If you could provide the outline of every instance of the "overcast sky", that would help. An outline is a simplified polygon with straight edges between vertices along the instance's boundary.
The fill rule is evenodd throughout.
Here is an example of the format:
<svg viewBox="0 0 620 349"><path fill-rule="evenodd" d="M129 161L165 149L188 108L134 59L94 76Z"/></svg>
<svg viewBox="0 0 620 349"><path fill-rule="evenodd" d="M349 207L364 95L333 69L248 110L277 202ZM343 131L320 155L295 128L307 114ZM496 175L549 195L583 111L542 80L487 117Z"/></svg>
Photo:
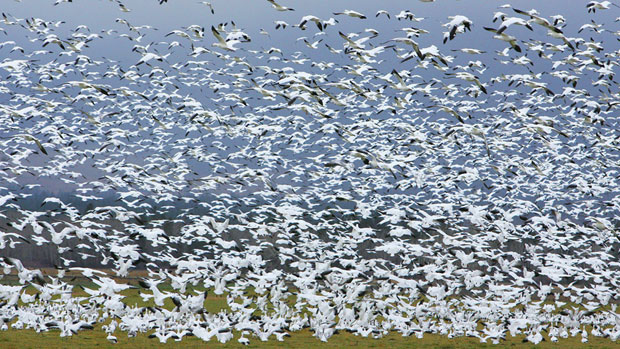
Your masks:
<svg viewBox="0 0 620 349"><path fill-rule="evenodd" d="M493 34L482 28L487 27L498 27L499 23L492 23L493 13L500 10L514 16L512 9L500 7L508 2L522 10L537 9L544 18L561 13L568 23L564 33L568 36L576 36L581 25L594 20L598 23L606 23L606 29L620 31L620 22L614 22L615 18L620 16L620 9L614 8L589 14L585 6L587 1L550 0L546 1L476 1L440 0L430 3L415 0L389 1L346 0L338 1L278 1L281 5L291 7L296 11L279 12L273 9L270 3L265 0L211 0L216 14L212 14L207 6L196 0L172 0L160 6L157 0L127 0L123 2L130 12L122 12L116 2L105 0L75 0L54 6L55 0L3 0L1 9L8 17L27 18L36 17L51 21L66 21L53 32L62 37L80 25L88 26L91 32L99 33L103 30L116 29L119 34L128 32L126 25L116 22L119 17L135 26L150 25L155 29L141 31L146 35L139 43L146 46L151 41L176 40L188 45L187 41L174 36L164 37L172 30L195 24L205 28L205 38L192 44L210 48L215 39L211 34L209 28L223 22L233 22L252 37L252 43L244 44L242 49L231 55L250 56L245 49L264 49L274 46L281 48L290 54L298 50L311 55L314 61L339 59L325 50L310 50L296 38L304 36L313 41L324 37L314 37L320 31L311 23L306 31L290 27L285 30L275 30L274 20L283 20L292 25L297 24L304 15L312 14L322 19L337 18L340 22L337 26L326 28L325 42L336 43L342 48L342 41L337 32L349 33L362 31L367 28L375 28L386 40L405 35L394 32L402 27L419 27L431 32L416 39L421 46L438 45L442 52L450 53L450 49L469 47L486 50L492 53L507 47L506 43L493 39ZM111 35L101 40L94 40L82 53L92 58L103 57L118 61L125 67L134 65L142 56L130 49L137 42ZM445 44L441 43L445 29L441 25L449 21L448 17L459 14L465 15L474 22L472 32L462 35ZM41 42L31 42L32 33L16 26L11 27L0 21L0 28L6 29L6 34L0 33L0 42L12 40L29 51L41 48ZM510 28L511 35L553 41L539 27L533 33L522 27ZM408 10L425 20L420 22L396 21L393 17L403 10ZM368 16L368 21L333 14L346 9L356 10ZM415 63L394 65L390 62L377 67L388 72L395 68L406 69ZM23 58L20 52L7 53L10 47L6 47L0 60ZM374 17L379 9L386 9L392 16L392 20ZM489 68L491 77L497 73L496 69L523 69L518 67L497 65ZM609 50L617 43L612 35L606 35L614 41L606 45ZM261 28L270 33L270 37L259 34ZM341 57L343 63L349 63L349 59L344 53ZM190 59L185 55L174 58L184 60ZM589 35L585 32L578 35L587 39ZM43 61L57 58L46 56ZM471 57L461 55L465 60Z"/></svg>
<svg viewBox="0 0 620 349"><path fill-rule="evenodd" d="M262 49L276 46L290 52L307 50L303 42L294 40L301 37L307 37L309 41L318 40L316 27L312 25L305 31L290 27L285 30L275 30L274 20L282 20L291 25L297 24L304 15L312 14L324 20L334 17L340 21L338 26L327 28L324 43L342 41L336 33L341 30L347 34L373 28L388 40L401 34L394 32L404 27L415 27L425 29L431 33L416 39L421 46L438 45L442 51L467 47L471 47L489 51L500 50L506 47L505 43L492 39L493 34L482 28L487 27L499 27L499 22L492 23L493 15L498 10L511 16L516 14L509 8L502 8L506 3L525 11L536 8L544 18L561 13L568 21L565 34L569 36L578 36L577 31L581 25L594 20L598 23L606 23L609 28L620 30L620 22L613 22L620 13L614 9L588 14L586 7L587 1L567 1L561 0L535 1L528 0L512 1L482 1L440 0L431 3L411 0L387 1L348 0L332 1L278 1L282 5L296 10L281 12L273 9L270 3L265 0L211 0L216 14L212 14L207 6L196 0L172 0L160 6L157 0L127 0L123 2L130 12L122 12L115 1L103 0L76 0L54 6L55 0L23 0L19 2L7 0L3 2L2 11L18 18L38 17L47 20L67 22L53 31L59 35L67 33L80 25L87 25L92 32L114 29L121 33L127 33L127 27L115 20L122 18L135 26L150 25L158 30L143 30L145 35L140 42L145 45L150 42L180 40L175 37L164 37L172 30L194 25L206 28L204 40L193 43L210 48L215 39L211 34L209 28L220 23L233 21L252 38L252 42L243 48ZM137 43L124 40L112 40L108 37L104 40L96 40L83 52L90 57L104 57L126 63L135 63L141 56L130 49ZM441 45L444 29L441 25L449 21L448 16L463 14L474 22L472 32ZM408 10L425 20L420 22L398 21L373 17L379 9L385 9L394 16L403 10ZM511 34L549 41L544 30L537 30L533 33L522 27L511 28ZM346 9L356 10L368 16L369 20L360 20L332 14ZM24 47L31 45L28 36L9 29L8 37ZM325 51L318 50L312 54L315 58L335 59ZM261 29L267 30L271 37L259 34ZM0 28L7 27L0 22Z"/></svg>
<svg viewBox="0 0 620 349"><path fill-rule="evenodd" d="M512 10L499 7L510 2L514 7L524 10L535 8L544 16L562 14L573 25L589 22L591 20L612 22L619 11L600 11L595 14L588 14L585 6L588 1L570 1L558 0L536 1L527 0L515 1L481 1L441 0L431 3L411 0L387 1L348 0L330 1L292 1L280 0L279 4L296 9L295 11L281 12L275 11L267 1L261 0L211 0L216 14L211 14L207 6L196 0L172 0L160 6L157 0L127 0L123 2L131 12L122 12L116 3L108 0L75 0L71 3L64 3L54 6L54 0L24 0L20 2L7 0L2 3L2 11L19 18L38 17L48 20L63 20L68 23L63 28L72 29L81 24L89 26L92 31L117 28L119 24L114 22L118 18L124 18L134 25L151 25L166 33L170 30L194 24L207 28L222 22L235 21L238 26L246 30L254 40L260 40L258 30L262 28L274 35L275 31L273 21L282 19L292 25L298 23L302 16L312 14L323 19L335 17L343 21L343 16L334 16L333 12L349 9L353 9L373 18L377 10L384 9L395 15L402 10L409 10L417 16L427 18L421 23L410 23L391 21L357 21L348 20L344 27L351 32L372 26L379 31L408 26L415 26L438 30L427 39L437 41L441 39L440 24L448 22L447 17L458 14L467 15L474 23L473 33L466 38L473 42L480 38L489 38L489 33L483 30L483 26L496 26L492 22L493 12L502 10L512 16ZM285 31L285 35L308 35L298 29L293 31ZM482 47L488 42L475 42ZM316 28L307 31L314 33Z"/></svg>

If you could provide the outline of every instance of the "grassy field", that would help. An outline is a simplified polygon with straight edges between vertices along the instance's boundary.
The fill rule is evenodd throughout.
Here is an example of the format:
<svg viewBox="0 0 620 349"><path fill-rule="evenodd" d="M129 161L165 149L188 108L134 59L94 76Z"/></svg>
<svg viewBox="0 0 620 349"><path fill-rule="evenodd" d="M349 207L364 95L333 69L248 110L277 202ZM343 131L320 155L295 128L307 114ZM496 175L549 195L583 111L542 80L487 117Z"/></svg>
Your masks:
<svg viewBox="0 0 620 349"><path fill-rule="evenodd" d="M324 343L315 338L310 330L304 329L303 331L295 332L283 342L278 342L273 336L269 342L262 342L256 337L246 336L250 341L249 347L256 348L388 348L481 348L489 347L498 348L504 347L517 348L534 347L531 343L523 342L525 335L514 337L507 335L507 340L498 345L480 342L478 338L462 337L451 339L445 336L427 334L421 339L414 337L404 337L395 331L380 339L366 338L342 331L330 338L329 342ZM235 333L235 338L226 344L221 344L214 338L208 343L194 337L184 337L180 343L170 339L164 345L155 338L148 338L148 332L129 339L126 333L118 330L114 333L119 343L113 344L106 339L106 335L101 329L102 324L97 324L94 330L84 330L71 337L59 337L59 330L37 333L32 330L15 330L11 328L7 331L0 331L0 349L9 348L96 348L112 347L135 348L159 347L182 348L229 348L244 347L236 341L239 335ZM581 343L581 335L562 340L557 343L546 341L539 343L539 348L620 348L620 343L615 343L608 339L589 336L589 343ZM140 288L137 283L137 278L123 280L137 287L122 292L125 305L154 306L152 299L145 303L140 296ZM218 296L209 292L205 304L205 310L215 314L221 310L229 310L225 295ZM74 284L73 296L83 297L88 295L81 287L97 288L92 282L78 278L69 283ZM19 284L14 280L9 277L0 281L4 284ZM164 308L171 309L175 306L170 299L166 299ZM163 291L173 291L169 284L162 284L159 288ZM202 288L188 286L188 291L203 292ZM28 293L35 293L35 289L31 286L26 289Z"/></svg>
<svg viewBox="0 0 620 349"><path fill-rule="evenodd" d="M380 339L365 338L345 332L335 335L325 344L312 336L312 332L306 330L294 333L283 342L278 342L274 338L267 342L262 342L256 338L250 342L249 348L388 348L499 348L505 347L516 348L529 348L534 346L530 343L522 343L524 336L510 337L499 345L480 343L479 339L463 337L451 339L444 336L427 334L421 339L413 337L402 337L397 332ZM208 343L194 337L184 337L181 342L176 342L172 339L163 345L156 339L149 339L147 335L140 335L129 339L119 331L115 333L118 340L117 344L109 343L106 339L106 334L97 327L94 331L81 331L78 335L61 338L58 331L39 333L29 330L12 330L0 332L0 348L100 348L110 347L135 348L231 348L244 347L237 342L237 337L224 345L213 339ZM546 348L620 348L620 343L615 343L607 339L590 337L590 341L585 344L581 343L581 337L577 336L572 338L564 339L557 343L543 342L535 347Z"/></svg>

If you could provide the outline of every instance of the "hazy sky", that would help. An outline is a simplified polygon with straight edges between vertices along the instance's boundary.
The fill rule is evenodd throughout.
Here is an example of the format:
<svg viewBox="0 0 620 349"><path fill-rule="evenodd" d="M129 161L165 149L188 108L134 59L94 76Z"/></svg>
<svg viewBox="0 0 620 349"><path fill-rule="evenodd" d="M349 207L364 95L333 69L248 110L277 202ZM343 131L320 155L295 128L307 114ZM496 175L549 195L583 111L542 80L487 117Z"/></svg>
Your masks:
<svg viewBox="0 0 620 349"><path fill-rule="evenodd" d="M612 22L617 11L600 11L595 14L589 14L585 7L586 1L569 1L559 0L537 1L483 1L441 0L431 3L411 0L389 1L346 0L336 1L292 1L280 0L279 4L296 9L295 11L283 12L275 11L267 1L261 0L211 0L216 14L211 14L208 7L199 1L191 0L172 0L160 6L157 0L127 0L123 2L131 12L121 12L116 2L105 0L75 0L71 3L64 3L54 6L54 0L23 0L19 2L7 0L2 3L2 11L19 18L38 17L48 20L63 20L67 22L63 27L68 30L85 23L93 31L118 28L121 24L114 22L118 18L125 19L134 25L151 25L159 29L164 36L169 30L195 24L208 28L222 22L234 21L240 27L247 31L255 41L260 41L259 29L263 28L273 35L310 35L316 32L316 28L310 28L305 33L299 29L275 32L273 21L282 19L292 25L298 23L302 16L311 14L323 19L333 17L347 22L346 26L334 30L362 30L370 26L370 21L357 21L341 16L334 16L333 12L349 9L353 9L373 17L378 9L384 9L395 15L402 10L409 10L418 17L426 17L424 21L417 23L400 21L372 21L372 26L378 31L395 29L406 26L417 26L435 31L428 37L419 38L423 45L424 40L440 41L441 37L440 24L448 22L447 17L458 14L467 15L474 23L474 32L461 40L469 40L473 44L484 47L490 44L490 33L483 30L483 26L498 26L492 22L493 12L502 10L512 16L513 10L498 8L504 4L510 3L515 7L524 10L535 8L544 16L562 14L569 22L586 23L593 19L599 22L605 21ZM151 34L143 40L157 39L156 35ZM208 40L214 39L209 35Z"/></svg>
<svg viewBox="0 0 620 349"><path fill-rule="evenodd" d="M545 17L561 14L567 19L566 36L574 36L581 25L594 20L598 23L605 23L620 30L620 22L612 22L620 13L613 9L592 14L587 12L586 1L567 1L561 0L535 1L482 1L440 0L430 3L412 0L386 1L351 0L333 1L278 1L282 6L293 7L295 11L280 12L273 9L270 3L264 0L211 0L216 14L212 14L207 6L196 0L172 0L160 6L158 0L127 0L123 2L130 12L122 12L115 1L103 0L76 0L54 6L54 0L23 0L19 2L7 0L3 2L2 11L18 18L38 17L47 20L67 22L53 31L60 36L82 24L88 26L92 32L114 29L121 33L127 33L126 25L116 22L120 17L135 26L150 25L158 30L142 30L145 35L139 42L144 45L154 41L184 41L177 37L164 37L172 30L194 25L205 27L205 38L193 44L210 48L215 39L211 34L209 28L220 23L233 21L252 38L252 43L244 45L243 48L262 49L277 46L290 52L307 50L303 42L294 39L306 36L310 42L324 37L324 42L341 43L337 31L343 31L347 34L373 28L388 40L399 35L396 31L404 27L422 28L431 32L416 39L421 46L438 45L444 53L453 48L471 47L489 51L500 50L506 47L505 43L492 39L493 34L482 28L487 27L498 27L499 23L492 22L494 12L501 11L511 16L516 14L509 8L500 8L508 3L522 10L536 9ZM103 57L131 64L139 60L140 54L130 51L136 41L106 39L91 43L84 53L92 57ZM334 17L340 21L339 25L326 29L328 36L314 37L319 32L313 24L305 31L289 27L285 30L275 30L274 20L282 20L291 25L297 24L303 16L310 14L325 20ZM441 25L450 21L447 17L458 14L466 15L474 22L472 32L441 45L444 29ZM425 20L417 22L388 20L384 18L374 19L375 13L383 8L394 16L403 10L408 10ZM545 40L549 40L544 30L537 30L533 33L522 27L511 28L511 34ZM368 15L369 20L360 20L332 14L346 9L352 9ZM25 47L30 46L29 37L18 37L13 30L6 37ZM259 34L261 28L269 32L270 37ZM322 59L318 49L312 56ZM326 59L335 59L323 50ZM7 27L0 21L0 28Z"/></svg>
<svg viewBox="0 0 620 349"><path fill-rule="evenodd" d="M146 45L151 42L176 40L188 46L188 41L174 36L164 37L172 30L195 24L205 28L205 37L192 45L210 48L215 39L209 29L213 25L232 21L252 37L252 42L242 45L243 49L230 55L251 56L245 49L267 49L272 46L277 46L289 53L297 51L310 52L303 42L295 39L304 36L312 41L324 38L324 42L342 48L342 41L337 32L350 33L372 28L381 33L375 44L383 37L387 40L404 34L395 32L404 27L419 27L431 32L416 39L421 46L438 45L441 51L449 54L451 49L466 47L476 48L492 52L507 48L507 43L492 39L493 34L482 28L487 27L498 27L499 23L492 23L493 13L498 10L514 16L512 9L500 7L508 2L521 10L537 9L544 18L561 13L569 24L565 29L566 36L578 36L577 31L581 25L594 20L598 23L605 23L608 30L620 30L620 22L613 22L620 14L620 9L612 9L591 14L586 11L586 1L551 0L547 1L477 1L439 0L430 4L415 0L401 1L374 1L360 0L338 1L278 1L281 5L291 7L296 11L281 12L274 10L267 0L211 0L216 14L212 14L207 6L196 0L172 0L160 6L158 0L127 0L123 2L131 12L122 12L115 1L103 0L75 0L54 6L55 0L25 0L19 1L3 0L2 11L10 17L25 18L37 17L50 21L66 21L53 31L61 38L81 24L88 26L91 32L99 33L103 30L116 29L120 35L128 33L127 26L117 21L120 17L135 26L150 25L155 29L141 31L146 35L138 42L112 35L91 42L82 53L93 58L103 57L120 62L120 66L127 67L137 63L141 55L131 50L134 44ZM320 32L310 23L307 30L289 27L285 30L274 30L274 21L283 20L292 25L299 23L301 18L309 13L327 21L331 16L341 21L337 26L326 28L326 36L314 36ZM449 21L448 17L459 14L467 16L474 22L472 32L462 35L445 44L441 43L445 29L441 25ZM0 42L12 40L29 51L41 49L41 42L30 42L34 34L21 28L9 27L0 20L0 27L7 31L6 35L0 32ZM539 28L533 32L518 26L510 29L512 35L550 41L557 40L546 37L546 31ZM323 50L314 50L311 55L315 61L341 59L343 63L351 63L344 53L340 58ZM420 22L394 21L394 16L403 10L408 10L425 20ZM346 9L356 10L368 16L369 20L361 20L332 14ZM406 69L413 66L414 62L396 65L389 62L377 68L390 72L393 68ZM18 59L23 58L20 52L6 53L11 48L5 47L1 59ZM502 66L498 64L489 68L489 76L494 76L498 69L522 69L514 66ZM392 21L385 18L374 18L376 11L385 8L392 16ZM269 32L270 37L259 34L261 28ZM189 59L186 55L174 58L183 61ZM45 61L56 58L47 56L39 58ZM461 55L462 59L475 59L469 56ZM579 35L587 39L587 32Z"/></svg>

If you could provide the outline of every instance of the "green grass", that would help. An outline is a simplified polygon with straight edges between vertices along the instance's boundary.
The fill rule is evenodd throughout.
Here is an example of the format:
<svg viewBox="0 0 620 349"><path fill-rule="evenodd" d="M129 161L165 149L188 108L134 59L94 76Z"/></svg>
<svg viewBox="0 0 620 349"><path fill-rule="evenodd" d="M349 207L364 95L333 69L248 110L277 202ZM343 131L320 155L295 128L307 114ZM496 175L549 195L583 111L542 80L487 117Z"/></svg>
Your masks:
<svg viewBox="0 0 620 349"><path fill-rule="evenodd" d="M366 338L342 331L324 343L315 338L310 330L306 329L293 333L283 342L278 342L273 335L268 342L262 342L256 337L246 336L250 341L249 347L254 348L393 348L500 348L504 347L517 348L531 348L532 344L523 342L524 334L513 338L507 333L507 339L498 345L481 343L478 338L462 337L451 339L445 336L425 334L424 338L404 337L395 331L380 339ZM171 338L164 345L156 338L151 339L147 336L154 331L144 333L129 339L126 333L118 330L114 333L119 343L113 344L107 341L106 335L101 329L102 324L97 324L94 330L84 330L71 337L59 337L59 330L37 333L32 330L15 330L11 328L7 331L0 331L0 349L9 348L96 348L117 347L142 348L154 347L189 348L225 348L244 347L237 342L239 334L235 332L235 338L226 344L220 344L215 337L209 342L205 342L195 337L184 337L180 343ZM537 346L541 348L620 348L620 343L615 343L608 339L590 336L587 344L581 343L581 335L561 340L557 344L546 341ZM146 302L140 296L140 292L151 293L136 285L135 289L130 289L120 292L125 296L124 303L130 306L154 306L152 299ZM222 310L230 310L225 295L216 295L209 291L204 306L209 313L216 313ZM85 297L89 295L77 285L93 289L97 288L94 283L84 280L74 280L73 297ZM188 286L187 292L194 294L205 291L203 287ZM159 287L160 291L174 292L170 284L162 283ZM172 300L166 299L163 307L169 310L175 308ZM28 293L37 293L33 286L26 287ZM253 290L247 290L247 295L254 295Z"/></svg>
<svg viewBox="0 0 620 349"><path fill-rule="evenodd" d="M278 342L273 338L267 342L262 342L257 338L247 337L251 340L249 348L388 348L392 349L401 348L499 348L507 347L514 348L532 348L533 344L521 342L524 336L510 337L499 345L485 344L474 338L462 337L451 339L444 336L427 334L421 339L413 337L402 337L396 332L380 339L365 338L348 333L342 332L332 337L328 342L324 343L313 337L309 330L295 332L283 342ZM58 330L40 333L29 330L12 330L0 332L0 348L7 348L144 348L230 348L243 347L237 341L238 336L226 344L221 344L214 338L209 343L194 337L184 337L180 343L171 339L165 344L160 343L158 339L149 339L145 333L128 339L126 335L118 330L115 334L118 339L118 344L111 344L106 339L106 335L98 326L94 331L82 331L76 336L60 338ZM614 343L608 339L590 337L590 341L586 344L581 343L581 336L561 340L559 343L543 342L536 347L543 348L620 348L620 343Z"/></svg>

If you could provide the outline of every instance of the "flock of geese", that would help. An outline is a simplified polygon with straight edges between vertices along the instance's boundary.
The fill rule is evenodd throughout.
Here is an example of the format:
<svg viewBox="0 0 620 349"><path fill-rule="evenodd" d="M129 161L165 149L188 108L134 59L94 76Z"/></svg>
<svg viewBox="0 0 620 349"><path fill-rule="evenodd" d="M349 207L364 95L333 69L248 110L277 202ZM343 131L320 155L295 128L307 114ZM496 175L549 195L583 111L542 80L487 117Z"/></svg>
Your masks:
<svg viewBox="0 0 620 349"><path fill-rule="evenodd" d="M269 0L255 4L275 10L279 19L254 32L233 21L192 25L163 33L149 25L136 25L120 17L104 31L38 18L19 18L4 12L0 21L0 264L5 274L16 273L19 284L0 284L0 329L60 330L60 336L70 336L102 324L109 340L145 333L162 342L195 336L206 341L286 340L291 333L308 327L323 342L341 330L381 339L386 334L422 337L427 333L477 337L482 342L500 343L509 336L524 335L531 343L577 336L585 343L592 336L620 338L619 292L620 286L620 97L615 72L619 64L620 19L604 17L620 11L612 1L592 1L582 8L583 26L562 16L504 5L474 21L463 14L428 19L409 11L377 9L375 14L339 8L323 19ZM11 250L26 247L34 254L45 245L58 250L57 272L44 274L25 259L12 257ZM190 284L226 297L228 309L215 313L205 311L205 293L193 292ZM94 286L83 286L86 297L71 297L74 287L64 273L78 272ZM149 307L127 306L121 291L137 287ZM127 50L119 60L101 53L107 42ZM44 190L50 195L34 208L25 208L23 203ZM216 16L220 2L202 2L206 16ZM147 268L148 278L125 279L135 268ZM60 198L54 186L73 193L73 201ZM117 1L122 12L139 12ZM172 310L162 307L168 298L175 304ZM83 266L94 260L104 269ZM367 28L350 32L350 26Z"/></svg>

